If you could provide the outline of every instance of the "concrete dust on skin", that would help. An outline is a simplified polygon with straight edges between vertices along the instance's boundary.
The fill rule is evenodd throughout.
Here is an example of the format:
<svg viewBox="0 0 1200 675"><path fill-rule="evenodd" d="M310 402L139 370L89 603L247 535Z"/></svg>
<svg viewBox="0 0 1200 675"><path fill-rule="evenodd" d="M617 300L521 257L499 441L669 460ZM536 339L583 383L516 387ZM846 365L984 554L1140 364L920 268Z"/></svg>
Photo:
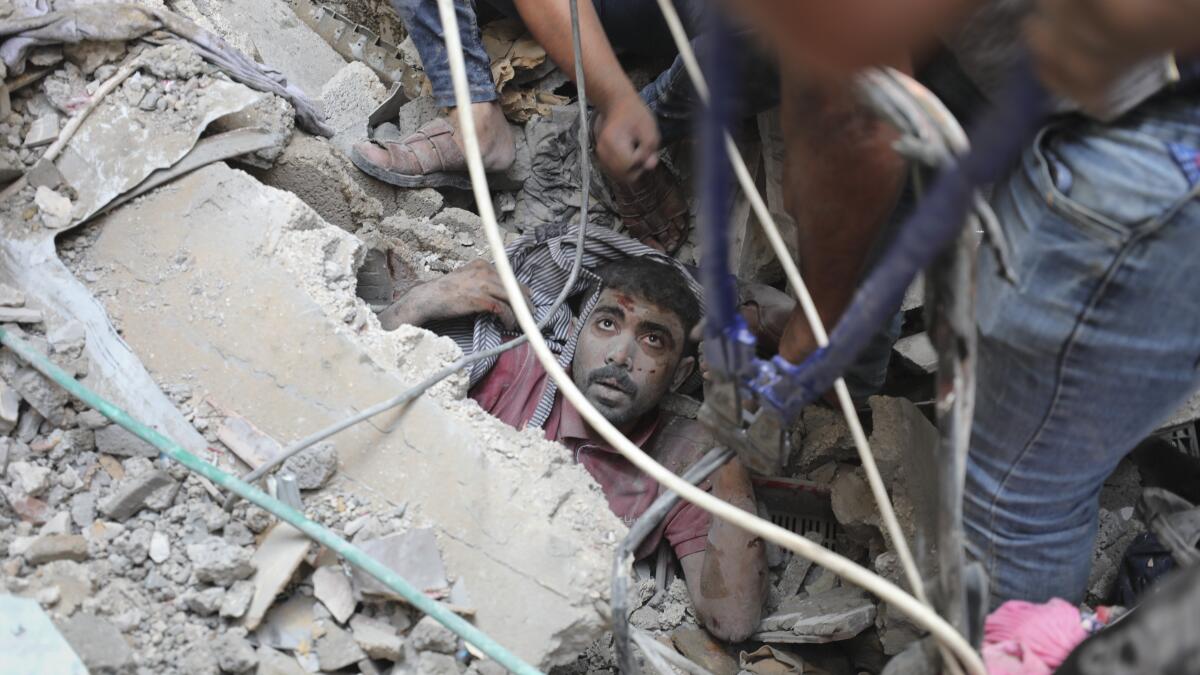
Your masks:
<svg viewBox="0 0 1200 675"><path fill-rule="evenodd" d="M218 400L282 442L292 441L390 396L416 381L400 367L412 342L382 331L374 315L354 294L356 269L365 252L358 239L327 223L295 196L262 185L247 175L215 163L98 220L100 237L85 253L85 264L113 270L95 285L134 351L161 380L184 383ZM609 510L599 488L560 445L545 441L537 429L518 432L484 413L473 401L454 400L462 385L420 398L399 412L386 413L335 436L342 476L399 502L407 500L414 524L434 527L449 574L465 582L476 607L476 626L540 668L569 661L603 632L611 550L626 530Z"/></svg>

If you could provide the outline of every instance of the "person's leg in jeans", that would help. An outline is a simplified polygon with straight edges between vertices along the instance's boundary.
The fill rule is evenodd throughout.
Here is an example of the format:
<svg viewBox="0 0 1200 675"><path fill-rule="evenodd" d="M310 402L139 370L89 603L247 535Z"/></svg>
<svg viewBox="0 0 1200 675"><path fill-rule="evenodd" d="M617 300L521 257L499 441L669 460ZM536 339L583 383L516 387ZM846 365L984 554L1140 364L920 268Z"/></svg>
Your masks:
<svg viewBox="0 0 1200 675"><path fill-rule="evenodd" d="M456 103L438 7L435 0L390 0L412 38L431 86L436 104L449 109L448 124L439 119L424 126L416 133L397 143L382 144L362 143L355 146L352 158L360 168L383 180L407 187L435 186L452 184L462 186L462 176L455 178L446 174L461 174L465 170ZM515 154L514 138L498 103L496 90L472 0L454 0L473 114L485 166L488 170L501 171L512 165Z"/></svg>
<svg viewBox="0 0 1200 675"><path fill-rule="evenodd" d="M1195 389L1200 361L1200 296L1195 289L1200 267L1200 201L1172 152L1200 148L1200 125L1195 96L1152 101L1113 127L1078 120L1046 131L1011 177L996 187L993 204L1011 243L1018 284L1007 283L997 272L993 256L981 254L977 305L979 336L977 401L964 506L969 552L983 564L991 579L993 607L1008 599L1081 601L1088 577L1097 525L1098 495L1105 479L1125 455Z"/></svg>

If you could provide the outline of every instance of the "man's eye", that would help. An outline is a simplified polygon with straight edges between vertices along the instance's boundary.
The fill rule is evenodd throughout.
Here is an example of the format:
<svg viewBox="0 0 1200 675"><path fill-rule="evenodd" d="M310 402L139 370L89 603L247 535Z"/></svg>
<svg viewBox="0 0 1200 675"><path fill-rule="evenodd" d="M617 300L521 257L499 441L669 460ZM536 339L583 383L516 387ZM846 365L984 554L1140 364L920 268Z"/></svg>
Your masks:
<svg viewBox="0 0 1200 675"><path fill-rule="evenodd" d="M650 346L655 347L659 347L663 346L663 341L661 337L657 335L651 334L644 337Z"/></svg>
<svg viewBox="0 0 1200 675"><path fill-rule="evenodd" d="M610 319L604 318L597 321L600 328L607 330L611 329L615 327L615 323Z"/></svg>

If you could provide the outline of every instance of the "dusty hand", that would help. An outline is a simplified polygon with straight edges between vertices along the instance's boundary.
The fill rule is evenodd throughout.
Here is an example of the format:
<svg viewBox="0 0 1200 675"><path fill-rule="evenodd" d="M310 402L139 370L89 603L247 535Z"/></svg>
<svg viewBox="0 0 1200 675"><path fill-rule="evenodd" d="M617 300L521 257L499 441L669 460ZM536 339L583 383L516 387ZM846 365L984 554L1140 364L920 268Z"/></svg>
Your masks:
<svg viewBox="0 0 1200 675"><path fill-rule="evenodd" d="M622 97L604 110L597 122L596 155L610 178L629 184L644 172L653 169L657 164L660 138L656 122L651 112L635 92Z"/></svg>
<svg viewBox="0 0 1200 675"><path fill-rule="evenodd" d="M514 329L517 324L508 296L494 267L483 260L475 260L442 277L416 287L380 314L381 323L385 329L391 329L400 324L424 325L430 322L482 313L495 314L507 328ZM522 285L522 290L528 300L530 296L529 290Z"/></svg>
<svg viewBox="0 0 1200 675"><path fill-rule="evenodd" d="M1200 5L1197 0L1040 0L1025 26L1027 38L1040 76L1049 87L1079 103L1087 110L1101 112L1107 90L1128 68L1155 54L1195 47L1200 41Z"/></svg>

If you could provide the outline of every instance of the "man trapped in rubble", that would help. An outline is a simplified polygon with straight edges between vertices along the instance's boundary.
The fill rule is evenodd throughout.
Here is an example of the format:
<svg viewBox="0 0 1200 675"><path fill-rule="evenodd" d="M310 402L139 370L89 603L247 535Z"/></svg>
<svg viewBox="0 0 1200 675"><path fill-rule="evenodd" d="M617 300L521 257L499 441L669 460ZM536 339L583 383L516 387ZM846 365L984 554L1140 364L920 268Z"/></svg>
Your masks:
<svg viewBox="0 0 1200 675"><path fill-rule="evenodd" d="M696 367L695 345L688 336L701 319L699 288L679 263L612 231L590 227L582 268L571 299L581 309L560 308L549 322L547 340L588 400L632 441L673 472L682 473L716 444L699 422L660 411L662 399L687 381ZM613 511L631 525L664 490L603 440L561 395L527 343L472 367L470 396L485 410L514 427L541 426L547 438L564 444L600 484ZM758 625L766 589L766 565L763 541L682 501L674 507L635 552L640 560L668 542L678 557L697 616L715 637L733 642L747 638ZM385 329L409 323L454 337L467 351L487 349L520 334L496 270L479 259L443 277L414 287L379 315ZM508 252L538 320L543 318L566 281L573 261L575 235L563 228L548 228L513 242ZM736 459L715 472L701 487L749 512L755 505L749 474Z"/></svg>

